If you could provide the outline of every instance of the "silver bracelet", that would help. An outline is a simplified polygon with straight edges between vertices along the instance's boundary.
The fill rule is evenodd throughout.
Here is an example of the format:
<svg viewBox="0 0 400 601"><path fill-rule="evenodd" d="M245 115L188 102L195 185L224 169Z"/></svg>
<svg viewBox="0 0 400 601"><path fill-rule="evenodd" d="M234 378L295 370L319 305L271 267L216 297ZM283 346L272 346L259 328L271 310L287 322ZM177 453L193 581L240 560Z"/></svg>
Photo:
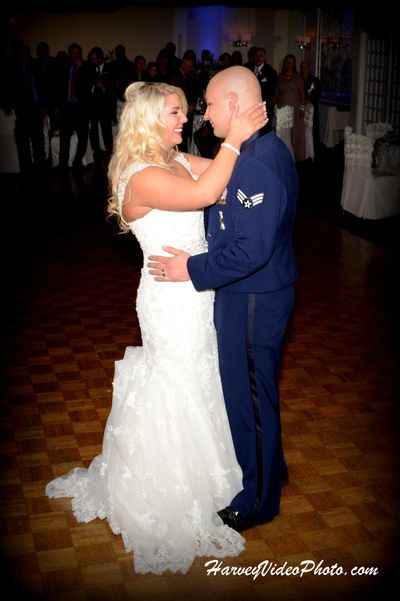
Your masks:
<svg viewBox="0 0 400 601"><path fill-rule="evenodd" d="M240 150L232 145L228 143L223 142L221 145L221 147L225 147L231 150L237 154L237 156L240 156Z"/></svg>

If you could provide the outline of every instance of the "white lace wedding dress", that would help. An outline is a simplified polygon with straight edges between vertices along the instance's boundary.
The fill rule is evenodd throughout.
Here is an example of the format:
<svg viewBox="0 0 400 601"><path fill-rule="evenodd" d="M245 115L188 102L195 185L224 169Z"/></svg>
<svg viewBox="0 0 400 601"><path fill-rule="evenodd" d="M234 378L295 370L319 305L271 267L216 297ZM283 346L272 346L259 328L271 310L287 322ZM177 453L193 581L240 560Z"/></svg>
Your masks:
<svg viewBox="0 0 400 601"><path fill-rule="evenodd" d="M112 407L105 430L102 453L94 459L88 469L77 468L49 483L45 490L49 497L72 497L73 512L78 521L87 522L96 518L106 518L113 532L121 534L127 551L133 551L135 571L139 573L172 571L186 573L196 556L236 556L244 549L244 539L236 532L223 524L216 512L227 505L242 488L242 474L236 459L228 423L219 376L216 340L213 323L213 291L196 292L191 282L177 283L156 283L144 266L137 296L137 311L141 328L143 347L127 347L124 358L116 362ZM144 265L149 254L163 254L162 245L166 244L195 253L206 251L202 211L174 212L153 210L129 225L139 241L144 255ZM148 165L141 163L130 166L122 175L119 190L120 203L130 176ZM176 159L190 170L190 166L181 154Z"/></svg>

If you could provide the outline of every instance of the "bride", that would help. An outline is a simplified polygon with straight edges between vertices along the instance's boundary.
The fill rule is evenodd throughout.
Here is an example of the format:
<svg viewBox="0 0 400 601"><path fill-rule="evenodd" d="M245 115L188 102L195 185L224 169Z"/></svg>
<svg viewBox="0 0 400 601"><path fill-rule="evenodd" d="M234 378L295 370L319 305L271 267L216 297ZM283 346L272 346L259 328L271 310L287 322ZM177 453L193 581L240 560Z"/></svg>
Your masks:
<svg viewBox="0 0 400 601"><path fill-rule="evenodd" d="M244 540L240 534L222 523L217 514L242 489L242 474L235 456L219 376L216 340L213 323L213 291L196 292L191 282L158 284L143 268L137 296L137 309L141 330L143 347L127 347L123 360L116 361L112 407L104 433L102 453L94 458L88 469L77 468L49 483L45 490L49 497L72 497L73 513L78 521L87 522L96 518L107 519L113 532L121 535L127 551L133 551L135 571L139 573L187 572L196 556L236 556L244 549ZM165 242L194 254L206 251L202 207L213 204L221 195L229 180L242 142L266 123L264 105L258 105L238 116L238 107L232 106L229 134L214 161L177 152L187 107L182 90L169 85L137 82L128 86L114 153L109 168L112 194L107 211L118 216L122 231L131 230L141 245L145 264L149 254L160 252Z"/></svg>

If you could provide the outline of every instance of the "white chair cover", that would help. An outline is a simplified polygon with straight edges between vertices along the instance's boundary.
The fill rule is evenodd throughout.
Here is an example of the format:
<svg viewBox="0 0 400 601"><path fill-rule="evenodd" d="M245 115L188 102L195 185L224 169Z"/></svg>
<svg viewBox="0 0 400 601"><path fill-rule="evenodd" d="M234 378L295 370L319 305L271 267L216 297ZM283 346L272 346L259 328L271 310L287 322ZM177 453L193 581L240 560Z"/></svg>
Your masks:
<svg viewBox="0 0 400 601"><path fill-rule="evenodd" d="M291 153L294 159L294 155L292 143L292 131L294 119L294 107L286 105L280 108L275 107L276 123L276 133L278 137L284 141Z"/></svg>
<svg viewBox="0 0 400 601"><path fill-rule="evenodd" d="M15 137L15 123L16 119L14 111L9 115L0 109L0 172L11 173L18 173L20 169L17 147Z"/></svg>
<svg viewBox="0 0 400 601"><path fill-rule="evenodd" d="M366 136L375 140L382 138L388 131L392 131L392 127L391 124L382 122L378 122L374 123L370 123L366 126L365 131Z"/></svg>
<svg viewBox="0 0 400 601"><path fill-rule="evenodd" d="M379 219L400 214L400 177L395 175L389 175L375 176L372 170L372 156L374 144L374 138L362 135L353 134L351 128L345 128L345 164L341 200L341 205L343 209L359 217L367 219Z"/></svg>
<svg viewBox="0 0 400 601"><path fill-rule="evenodd" d="M371 138L363 135L353 134L351 128L346 128L345 133L345 148L344 146L345 162L346 165L355 165L370 168L372 164L373 142Z"/></svg>

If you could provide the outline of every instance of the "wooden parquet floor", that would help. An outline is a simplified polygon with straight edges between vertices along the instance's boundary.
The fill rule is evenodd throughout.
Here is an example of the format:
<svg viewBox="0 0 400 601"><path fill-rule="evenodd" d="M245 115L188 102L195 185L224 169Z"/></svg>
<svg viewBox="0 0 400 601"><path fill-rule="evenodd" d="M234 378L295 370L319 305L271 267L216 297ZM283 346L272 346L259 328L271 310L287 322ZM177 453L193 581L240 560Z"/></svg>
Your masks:
<svg viewBox="0 0 400 601"><path fill-rule="evenodd" d="M397 542L399 534L398 484L398 297L395 258L387 249L370 243L299 209L296 231L296 249L301 271L297 287L297 305L288 336L280 382L284 444L291 482L284 488L280 515L273 522L246 532L246 550L240 557L223 560L221 567L256 568L263 562L272 569L264 575L207 574L205 563L211 558L198 558L186 576L168 574L161 576L134 574L131 555L125 552L120 536L114 536L104 520L81 525L74 520L69 499L49 500L44 493L46 482L76 466L87 466L101 448L103 430L109 412L114 362L121 357L126 346L141 344L134 304L141 258L133 239L117 236L105 224L101 213L90 206L93 196L84 187L85 203L79 195L66 210L59 210L53 222L36 219L33 230L19 219L7 259L16 258L8 272L8 297L3 310L5 325L4 384L1 405L0 482L2 598L52 601L203 600L241 601L249 599L286 601L388 599L387 587L395 578ZM50 199L66 202L69 188L45 197L44 212L50 212ZM311 571L301 576L297 572L306 565Z"/></svg>

